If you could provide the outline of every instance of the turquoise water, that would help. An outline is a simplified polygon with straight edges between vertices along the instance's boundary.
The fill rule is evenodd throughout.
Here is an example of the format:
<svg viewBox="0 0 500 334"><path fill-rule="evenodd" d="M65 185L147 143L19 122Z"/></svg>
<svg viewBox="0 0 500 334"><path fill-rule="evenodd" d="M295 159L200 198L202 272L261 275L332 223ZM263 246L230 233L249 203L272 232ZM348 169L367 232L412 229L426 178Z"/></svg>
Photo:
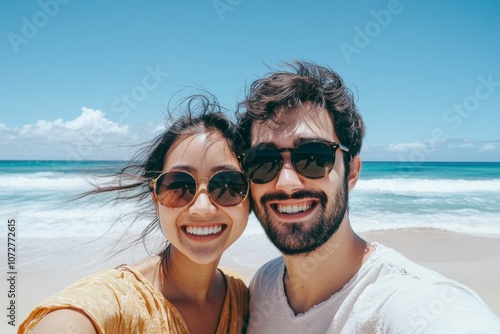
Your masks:
<svg viewBox="0 0 500 334"><path fill-rule="evenodd" d="M500 163L459 162L436 162L414 163L384 162L364 162L360 180L351 195L351 221L365 229L432 227L454 231L478 234L498 234L500 230Z"/></svg>
<svg viewBox="0 0 500 334"><path fill-rule="evenodd" d="M362 175L362 179L396 178L398 177L422 179L444 179L451 180L455 179L468 180L491 180L500 178L500 163L496 162L436 162L414 163L390 162L363 162Z"/></svg>
<svg viewBox="0 0 500 334"><path fill-rule="evenodd" d="M453 231L476 234L500 235L500 163L432 163L364 162L360 179L350 195L350 220L355 229L359 231L401 228L433 227ZM114 161L0 161L0 204L2 215L7 219L14 218L20 222L21 233L26 236L65 236L80 235L97 236L105 232L117 214L134 210L133 205L127 204L122 207L114 207L95 202L68 204L65 200L89 188L88 178L92 170L116 169L122 166L124 162ZM262 234L260 227L252 215L247 233Z"/></svg>

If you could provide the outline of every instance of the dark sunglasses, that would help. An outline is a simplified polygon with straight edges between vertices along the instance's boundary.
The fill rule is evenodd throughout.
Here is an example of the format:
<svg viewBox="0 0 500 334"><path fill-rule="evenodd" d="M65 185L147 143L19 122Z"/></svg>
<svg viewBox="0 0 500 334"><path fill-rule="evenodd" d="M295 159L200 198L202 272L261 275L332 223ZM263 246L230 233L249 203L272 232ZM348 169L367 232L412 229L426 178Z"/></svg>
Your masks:
<svg viewBox="0 0 500 334"><path fill-rule="evenodd" d="M192 202L196 195L198 187L197 180L189 173L182 171L169 171L161 174L156 178L151 181L150 186L154 192L159 203L165 207L176 208L185 206ZM247 196L249 188L248 180L244 174L238 171L219 171L212 175L209 179L203 177L198 179L208 179L208 184L207 190L209 196L212 201L222 206L233 206L242 202Z"/></svg>
<svg viewBox="0 0 500 334"><path fill-rule="evenodd" d="M284 148L280 149L264 146L251 148L238 156L248 179L257 184L263 184L272 181L278 174L282 167L283 160L282 155L283 152L290 152L292 164L298 173L310 179L316 179L324 177L330 173L333 168L335 161L335 152L339 148L346 152L349 151L347 147L339 143L326 141L313 140L301 143L294 148Z"/></svg>

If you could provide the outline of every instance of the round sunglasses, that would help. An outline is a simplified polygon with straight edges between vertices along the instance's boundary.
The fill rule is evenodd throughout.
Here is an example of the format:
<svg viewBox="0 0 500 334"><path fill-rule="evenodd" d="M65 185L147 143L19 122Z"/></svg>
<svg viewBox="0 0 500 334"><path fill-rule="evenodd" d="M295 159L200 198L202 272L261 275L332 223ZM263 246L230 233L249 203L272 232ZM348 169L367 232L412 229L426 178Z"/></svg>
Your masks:
<svg viewBox="0 0 500 334"><path fill-rule="evenodd" d="M192 175L187 172L181 171L169 171L161 174L156 178L151 181L150 186L154 192L159 203L165 207L176 208L182 207L191 203L195 198L198 188L198 182ZM203 177L197 179L204 179L208 181L207 191L209 196L212 201L222 206L233 206L239 204L247 197L249 188L248 180L242 172L236 171L218 171L209 178Z"/></svg>
<svg viewBox="0 0 500 334"><path fill-rule="evenodd" d="M330 173L333 168L335 161L335 152L339 148L346 152L349 151L347 147L339 143L326 141L312 140L301 143L294 148L286 148L278 149L273 147L263 146L251 148L238 156L248 179L257 184L263 184L272 181L278 174L282 167L283 161L282 152L291 152L291 159L293 166L298 173L310 179L316 179L324 177Z"/></svg>

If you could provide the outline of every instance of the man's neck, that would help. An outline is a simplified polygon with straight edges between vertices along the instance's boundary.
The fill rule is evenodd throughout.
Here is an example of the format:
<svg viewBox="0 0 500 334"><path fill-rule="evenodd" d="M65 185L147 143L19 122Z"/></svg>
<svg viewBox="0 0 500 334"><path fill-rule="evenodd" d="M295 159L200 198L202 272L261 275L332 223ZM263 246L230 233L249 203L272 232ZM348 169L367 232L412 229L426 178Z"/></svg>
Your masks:
<svg viewBox="0 0 500 334"><path fill-rule="evenodd" d="M373 246L367 243L352 231L348 221L344 221L338 231L323 245L313 252L305 255L284 256L286 270L284 278L285 290L289 304L295 314L303 313L320 303L326 300L343 288L359 270L373 250Z"/></svg>

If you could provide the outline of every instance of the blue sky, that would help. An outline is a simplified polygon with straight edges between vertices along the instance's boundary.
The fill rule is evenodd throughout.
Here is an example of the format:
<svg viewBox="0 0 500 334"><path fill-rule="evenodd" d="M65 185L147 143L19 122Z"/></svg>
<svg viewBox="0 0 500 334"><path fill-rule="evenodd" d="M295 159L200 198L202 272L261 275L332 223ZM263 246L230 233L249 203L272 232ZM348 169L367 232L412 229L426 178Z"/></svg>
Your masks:
<svg viewBox="0 0 500 334"><path fill-rule="evenodd" d="M165 107L174 93L190 86L202 87L216 95L224 106L231 111L244 95L245 86L268 71L265 64L275 67L282 61L305 59L329 66L338 72L356 94L358 106L367 123L367 133L361 155L364 160L420 161L500 161L500 1L426 1L422 0L358 1L265 1L261 0L119 1L40 0L36 1L0 1L0 159L129 159L132 150L126 147L147 140L162 127Z"/></svg>

